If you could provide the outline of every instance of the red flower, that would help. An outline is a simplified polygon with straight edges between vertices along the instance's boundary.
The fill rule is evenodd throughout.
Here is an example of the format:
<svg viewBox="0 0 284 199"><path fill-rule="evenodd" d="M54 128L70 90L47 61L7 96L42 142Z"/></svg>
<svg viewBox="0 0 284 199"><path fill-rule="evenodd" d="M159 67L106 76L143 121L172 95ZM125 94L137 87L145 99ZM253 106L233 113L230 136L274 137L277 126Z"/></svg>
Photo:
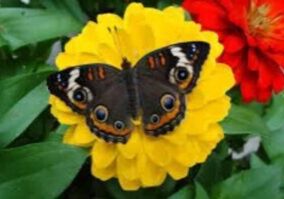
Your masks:
<svg viewBox="0 0 284 199"><path fill-rule="evenodd" d="M217 32L221 41L225 48L223 55L220 59L231 66L234 72L236 79L240 86L244 101L248 101L257 100L261 102L265 102L270 99L273 91L278 92L284 89L284 4L283 0L185 0L182 6L190 12L194 20L202 24L204 29L212 30Z"/></svg>

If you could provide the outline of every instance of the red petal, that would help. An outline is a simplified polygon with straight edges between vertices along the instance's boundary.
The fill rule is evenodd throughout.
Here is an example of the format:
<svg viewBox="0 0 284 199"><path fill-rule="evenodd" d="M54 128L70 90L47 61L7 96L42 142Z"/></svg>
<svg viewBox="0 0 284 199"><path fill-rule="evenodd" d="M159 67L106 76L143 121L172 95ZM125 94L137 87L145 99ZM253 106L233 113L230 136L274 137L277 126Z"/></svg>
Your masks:
<svg viewBox="0 0 284 199"><path fill-rule="evenodd" d="M227 16L231 22L242 29L243 29L246 27L247 23L247 17L246 19L247 14L246 14L247 12L250 0L222 0L223 4L223 5L227 5L228 16ZM229 2L231 3L226 3Z"/></svg>
<svg viewBox="0 0 284 199"><path fill-rule="evenodd" d="M233 69L247 65L246 64L246 57L244 52L242 51L235 53L230 53L225 50L225 51L222 55L218 61L225 63L231 66L232 70Z"/></svg>
<svg viewBox="0 0 284 199"><path fill-rule="evenodd" d="M222 42L224 45L226 52L231 53L233 53L241 50L246 46L245 41L241 34L232 33L230 34L226 34L228 35L224 36Z"/></svg>
<svg viewBox="0 0 284 199"><path fill-rule="evenodd" d="M269 89L260 89L258 90L257 101L262 102L260 103L264 103L268 102L272 95L271 89L267 88Z"/></svg>
<svg viewBox="0 0 284 199"><path fill-rule="evenodd" d="M284 90L284 71L282 71L279 67L279 72L278 72L274 75L273 88L275 92L279 92L283 90Z"/></svg>
<svg viewBox="0 0 284 199"><path fill-rule="evenodd" d="M258 84L259 88L264 89L270 88L272 86L273 76L273 71L271 70L273 67L273 63L269 64L269 62L265 62L263 58L262 60L264 61L259 67L259 71Z"/></svg>
<svg viewBox="0 0 284 199"><path fill-rule="evenodd" d="M250 48L248 52L248 65L247 67L251 70L255 71L258 70L259 66L262 65L262 61L261 59L260 61L261 57L257 51L256 49L252 48Z"/></svg>
<svg viewBox="0 0 284 199"><path fill-rule="evenodd" d="M268 52L270 53L267 53L268 58L269 57L274 61L280 66L284 66L284 52L280 53L282 52L275 53L277 52L272 53ZM282 47L283 49L284 51L284 46Z"/></svg>
<svg viewBox="0 0 284 199"><path fill-rule="evenodd" d="M182 6L192 15L195 20L203 25L206 29L210 29L219 30L224 29L228 27L228 22L226 19L227 15L225 10L217 3L215 1L209 0L187 0L183 2Z"/></svg>
<svg viewBox="0 0 284 199"><path fill-rule="evenodd" d="M243 80L240 85L242 95L245 102L251 102L251 101L256 99L257 98L257 94L256 77L252 74L246 74L247 77L245 78L243 78Z"/></svg>

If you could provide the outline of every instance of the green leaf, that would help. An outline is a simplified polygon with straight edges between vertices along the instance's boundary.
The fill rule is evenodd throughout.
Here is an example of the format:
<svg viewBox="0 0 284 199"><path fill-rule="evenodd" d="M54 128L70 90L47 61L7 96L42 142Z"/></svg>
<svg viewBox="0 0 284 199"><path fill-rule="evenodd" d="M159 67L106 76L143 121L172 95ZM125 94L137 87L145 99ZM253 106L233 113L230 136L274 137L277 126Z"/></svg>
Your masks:
<svg viewBox="0 0 284 199"><path fill-rule="evenodd" d="M173 2L171 1L173 0L159 0L157 4L157 8L161 10L165 9L166 7L171 6Z"/></svg>
<svg viewBox="0 0 284 199"><path fill-rule="evenodd" d="M208 195L202 186L202 185L197 182L195 184L195 190L193 186L186 186L182 188L175 193L171 195L168 199L209 199Z"/></svg>
<svg viewBox="0 0 284 199"><path fill-rule="evenodd" d="M50 73L54 72L54 69L50 66L41 66L43 69L36 72L31 72L10 77L0 81L0 94L1 98L0 109L0 115L2 115L6 112L16 103L32 89L34 88L47 78L47 77Z"/></svg>
<svg viewBox="0 0 284 199"><path fill-rule="evenodd" d="M194 199L194 187L192 186L186 186L182 188L175 193L173 194L169 197L167 198L170 199Z"/></svg>
<svg viewBox="0 0 284 199"><path fill-rule="evenodd" d="M275 131L271 133L268 139L263 140L263 145L267 154L271 161L271 162L273 165L277 165L281 167L283 172L282 179L283 185L284 187L284 149L283 145L284 141L284 126L282 129Z"/></svg>
<svg viewBox="0 0 284 199"><path fill-rule="evenodd" d="M80 5L77 0L51 0L53 1L47 0L41 0L44 6L45 4L47 8L52 8L57 11L64 10L70 15L79 21L79 22L84 23L87 19L86 15L83 12L80 8Z"/></svg>
<svg viewBox="0 0 284 199"><path fill-rule="evenodd" d="M267 125L268 126L270 130L274 131L284 126L284 93L281 93L281 94L274 96L272 104L267 110L267 112L264 118L265 118Z"/></svg>
<svg viewBox="0 0 284 199"><path fill-rule="evenodd" d="M233 162L220 156L219 154L212 153L206 161L206 162L202 164L197 174L195 180L208 190L209 192L211 187L224 179L231 174L233 165L232 167Z"/></svg>
<svg viewBox="0 0 284 199"><path fill-rule="evenodd" d="M70 5L65 1L54 0L50 1L43 1L48 4L47 9L39 9L17 8L0 8L0 35L9 45L13 50L25 45L34 43L45 40L62 36L67 35L73 32L78 32L82 27L82 14L77 3L73 0L71 1L75 4Z"/></svg>
<svg viewBox="0 0 284 199"><path fill-rule="evenodd" d="M273 160L280 158L284 160L284 149L283 145L284 141L284 128L281 129L273 132L272 131L268 138L263 140L263 145L267 154L268 154L269 158Z"/></svg>
<svg viewBox="0 0 284 199"><path fill-rule="evenodd" d="M196 192L195 195L195 199L209 199L209 197L207 193L203 187L202 186L202 185L197 182L195 184L196 189L195 192Z"/></svg>
<svg viewBox="0 0 284 199"><path fill-rule="evenodd" d="M281 176L282 172L278 167L272 166L267 166L259 168L249 170L247 171L243 171L238 174L234 175L228 179L217 185L214 189L212 199L250 199L254 198L261 199L273 198L274 199L280 199L280 194Z"/></svg>
<svg viewBox="0 0 284 199"><path fill-rule="evenodd" d="M45 82L43 82L18 101L10 110L3 115L0 116L0 148L6 146L23 132L40 113L47 107L48 101L49 92L48 92L46 87Z"/></svg>
<svg viewBox="0 0 284 199"><path fill-rule="evenodd" d="M250 160L250 162L251 168L255 169L256 168L260 168L266 166L266 165L256 154L252 154Z"/></svg>
<svg viewBox="0 0 284 199"><path fill-rule="evenodd" d="M5 40L5 38L4 40L0 34L0 47L7 45L7 42Z"/></svg>
<svg viewBox="0 0 284 199"><path fill-rule="evenodd" d="M249 108L241 107L243 106L232 105L230 112L228 116L222 123L222 125L224 129L226 134L234 135L245 134L251 134L260 135L263 137L267 137L268 133L269 135L269 130L265 124L264 120L256 113L250 109Z"/></svg>
<svg viewBox="0 0 284 199"><path fill-rule="evenodd" d="M55 131L50 133L50 134L45 140L45 141L50 142L50 141L53 142L62 142L63 136L63 135L66 131L68 128L68 126L66 125L60 125Z"/></svg>
<svg viewBox="0 0 284 199"><path fill-rule="evenodd" d="M50 143L44 143L28 145L22 147L5 150L0 151L0 158L1 162L0 167L0 198L5 198L14 199L26 197L32 199L47 199L54 198L60 194L70 183L77 173L84 162L88 154L85 150L78 148L58 143Z"/></svg>

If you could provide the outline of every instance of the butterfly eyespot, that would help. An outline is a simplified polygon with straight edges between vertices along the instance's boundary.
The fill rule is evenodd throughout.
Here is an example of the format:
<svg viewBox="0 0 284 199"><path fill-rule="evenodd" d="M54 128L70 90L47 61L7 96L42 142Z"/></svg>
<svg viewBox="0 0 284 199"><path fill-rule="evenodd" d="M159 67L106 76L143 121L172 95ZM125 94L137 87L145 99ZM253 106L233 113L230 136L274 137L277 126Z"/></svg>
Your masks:
<svg viewBox="0 0 284 199"><path fill-rule="evenodd" d="M172 111L175 105L175 101L176 101L174 97L173 96L169 94L165 94L161 99L161 102L160 102L163 109L168 112Z"/></svg>
<svg viewBox="0 0 284 199"><path fill-rule="evenodd" d="M154 115L151 115L150 119L151 123L155 124L159 123L160 119L160 117L156 114L152 114Z"/></svg>
<svg viewBox="0 0 284 199"><path fill-rule="evenodd" d="M108 111L106 107L101 105L100 105L96 107L94 111L94 114L97 120L101 122L105 122L107 120L108 116Z"/></svg>
<svg viewBox="0 0 284 199"><path fill-rule="evenodd" d="M84 89L80 88L76 89L73 93L73 97L72 95L73 99L77 102L81 102L82 103L87 101L87 93Z"/></svg>
<svg viewBox="0 0 284 199"><path fill-rule="evenodd" d="M190 74L188 70L186 69L188 68L182 67L177 67L175 71L175 79L180 82L186 81L190 76Z"/></svg>
<svg viewBox="0 0 284 199"><path fill-rule="evenodd" d="M116 130L123 130L125 128L125 124L121 121L115 121L114 126Z"/></svg>

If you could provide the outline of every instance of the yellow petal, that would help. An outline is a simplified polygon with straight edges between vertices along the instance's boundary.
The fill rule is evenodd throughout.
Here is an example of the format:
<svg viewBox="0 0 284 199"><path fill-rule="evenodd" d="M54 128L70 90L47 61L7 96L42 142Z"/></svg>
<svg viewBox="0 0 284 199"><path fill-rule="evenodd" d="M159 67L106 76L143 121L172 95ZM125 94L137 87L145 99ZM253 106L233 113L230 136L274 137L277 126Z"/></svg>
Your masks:
<svg viewBox="0 0 284 199"><path fill-rule="evenodd" d="M142 146L141 147L141 142L139 134L139 129L132 131L130 138L126 144L117 144L117 148L121 154L125 158L129 159L133 159L138 153Z"/></svg>
<svg viewBox="0 0 284 199"><path fill-rule="evenodd" d="M55 96L54 95L50 95L49 102L52 106L56 106L56 110L57 108L59 112L60 111L68 113L72 113L72 112L71 108L67 106L64 102Z"/></svg>
<svg viewBox="0 0 284 199"><path fill-rule="evenodd" d="M63 143L70 144L74 143L73 142L74 131L76 126L77 125L72 125L74 126L70 126L66 131L64 134L63 141Z"/></svg>
<svg viewBox="0 0 284 199"><path fill-rule="evenodd" d="M134 191L139 189L141 185L141 182L138 180L130 180L123 177L119 177L119 179L118 177L119 183L124 190L129 191Z"/></svg>
<svg viewBox="0 0 284 199"><path fill-rule="evenodd" d="M158 137L145 136L145 142L148 143L148 144L143 147L145 147L145 151L150 159L158 165L160 166L164 166L170 162L171 160L172 153L171 152L173 147L174 147L171 143L161 139L157 138Z"/></svg>
<svg viewBox="0 0 284 199"><path fill-rule="evenodd" d="M203 142L211 142L215 143L220 141L224 136L223 130L221 126L220 125L215 123L216 124L212 124L209 126L209 130L204 133L200 134L197 135L199 140Z"/></svg>
<svg viewBox="0 0 284 199"><path fill-rule="evenodd" d="M195 110L191 110L187 111L186 116L183 123L185 126L184 128L188 127L188 133L191 134L196 134L204 132L207 130L209 124L221 121L228 113L230 106L230 98L226 96L224 96L220 98L209 103L205 106L199 109Z"/></svg>
<svg viewBox="0 0 284 199"><path fill-rule="evenodd" d="M69 40L70 41L66 43L64 47L65 51L65 53L75 54L81 51L80 50L78 47L77 49L78 45L78 37L81 35L78 35L73 37Z"/></svg>
<svg viewBox="0 0 284 199"><path fill-rule="evenodd" d="M189 170L187 166L184 166L178 163L178 162L173 161L165 167L171 177L176 180L186 177L188 173L188 169Z"/></svg>
<svg viewBox="0 0 284 199"><path fill-rule="evenodd" d="M105 141L98 140L94 145L94 146L91 153L92 155L93 165L94 163L95 167L100 169L108 167L111 163L112 164L115 159L117 155L116 145L109 143L103 142Z"/></svg>
<svg viewBox="0 0 284 199"><path fill-rule="evenodd" d="M118 51L114 50L111 46L104 43L102 43L98 45L98 48L97 53L99 57L100 57L102 61L101 63L103 63L108 64L119 69L121 69L122 58Z"/></svg>
<svg viewBox="0 0 284 199"><path fill-rule="evenodd" d="M121 28L123 25L123 20L118 15L112 14L101 14L97 16L98 25L99 25L105 28L105 29L117 27L117 28Z"/></svg>
<svg viewBox="0 0 284 199"><path fill-rule="evenodd" d="M176 154L174 157L175 160L181 165L189 167L195 164L197 160L201 150L199 145L198 144L195 139L190 139L190 136L187 140L187 141L184 146L177 148L176 153Z"/></svg>
<svg viewBox="0 0 284 199"><path fill-rule="evenodd" d="M132 45L131 37L127 31L126 33L126 30L118 28L116 33L117 41L117 47L119 50L123 58L127 58L127 60L131 63L132 67L137 60L136 59L137 56L134 54L137 53L133 50L135 49L133 43Z"/></svg>
<svg viewBox="0 0 284 199"><path fill-rule="evenodd" d="M173 38L177 37L176 36L176 35L172 29L165 21L167 20L165 16L163 15L162 11L160 11L156 9L147 8L144 13L145 17L145 21L150 25L153 32L155 38L155 42L156 48L160 48L170 44L173 42L170 42L175 40ZM153 23L149 23L150 20ZM180 31L176 29L175 29L175 31Z"/></svg>
<svg viewBox="0 0 284 199"><path fill-rule="evenodd" d="M74 141L73 144L80 146L91 146L91 145L95 139L95 135L92 133L91 133L89 128L85 122L82 123L77 125L74 131L74 135L73 137Z"/></svg>
<svg viewBox="0 0 284 199"><path fill-rule="evenodd" d="M200 41L200 40L202 36L200 33L201 29L201 25L193 22L191 21L187 21L182 24L182 34L179 35L180 39L184 41Z"/></svg>
<svg viewBox="0 0 284 199"><path fill-rule="evenodd" d="M208 102L221 97L225 95L225 92L233 86L235 82L233 74L231 70L227 65L223 64L218 64L215 69L211 74L209 78L200 80L197 87L193 92L193 93L188 96L188 102L189 100L188 108L191 109L195 109L205 105L204 104Z"/></svg>
<svg viewBox="0 0 284 199"><path fill-rule="evenodd" d="M165 8L163 11L166 16L169 20L173 20L177 23L179 23L183 24L185 19L185 13L183 9L184 8L179 7L172 6Z"/></svg>
<svg viewBox="0 0 284 199"><path fill-rule="evenodd" d="M203 134L196 135L188 138L190 139L194 139L198 145L200 150L199 151L196 161L196 162L200 163L205 161L210 153L216 146L218 142L222 140L224 136L223 131L219 124L213 124L211 125L210 125L207 131Z"/></svg>
<svg viewBox="0 0 284 199"><path fill-rule="evenodd" d="M124 22L127 28L128 25L133 26L130 24L134 24L140 21L143 21L144 19L144 8L142 4L140 3L132 3L126 8L124 16Z"/></svg>
<svg viewBox="0 0 284 199"><path fill-rule="evenodd" d="M202 34L203 39L200 41L204 41L210 43L210 56L214 59L216 59L222 54L223 50L224 49L222 44L218 42L218 37L217 33L210 31L203 31Z"/></svg>
<svg viewBox="0 0 284 199"><path fill-rule="evenodd" d="M91 170L93 176L95 176L100 179L105 181L110 179L111 178L116 176L116 171L115 167L116 167L115 163L113 163L107 167L105 168L99 168L93 163L92 163ZM93 162L95 161L92 155L92 162Z"/></svg>
<svg viewBox="0 0 284 199"><path fill-rule="evenodd" d="M134 27L129 28L129 40L130 38L132 45L133 50L134 48L133 55L133 65L137 63L142 57L155 49L155 42L154 35L153 31L151 27L145 24L137 24L137 21L134 29Z"/></svg>
<svg viewBox="0 0 284 199"><path fill-rule="evenodd" d="M60 70L66 69L66 68L74 66L78 66L86 64L97 63L101 63L102 58L98 58L98 56L94 54L89 54L85 53L73 54L61 53L57 56L56 60L56 64Z"/></svg>
<svg viewBox="0 0 284 199"><path fill-rule="evenodd" d="M131 181L136 180L139 178L137 167L136 159L127 159L122 156L118 156L117 159L117 173L119 178L121 177L123 178Z"/></svg>
<svg viewBox="0 0 284 199"><path fill-rule="evenodd" d="M87 147L91 146L94 140L95 140L95 136L89 131L89 129L85 123L80 123L82 124L74 125L70 128L69 127L67 131L64 135L64 137L63 142L67 144L72 144L78 146Z"/></svg>
<svg viewBox="0 0 284 199"><path fill-rule="evenodd" d="M141 152L137 157L137 167L142 184L145 187L153 186L157 186L161 184L165 180L166 176L166 172L160 167L152 163L146 156L144 152Z"/></svg>
<svg viewBox="0 0 284 199"><path fill-rule="evenodd" d="M80 115L76 113L71 113L63 112L58 110L57 107L53 106L52 105L51 110L52 115L53 115L57 118L60 123L69 125L73 125L78 123L82 123L80 122L84 121L84 118Z"/></svg>
<svg viewBox="0 0 284 199"><path fill-rule="evenodd" d="M183 143L186 142L187 134L184 130L183 128L179 128L183 125L181 124L175 128L173 132L169 132L165 135L161 136L161 139L164 139L171 143L175 145L179 145L178 146L185 144Z"/></svg>

